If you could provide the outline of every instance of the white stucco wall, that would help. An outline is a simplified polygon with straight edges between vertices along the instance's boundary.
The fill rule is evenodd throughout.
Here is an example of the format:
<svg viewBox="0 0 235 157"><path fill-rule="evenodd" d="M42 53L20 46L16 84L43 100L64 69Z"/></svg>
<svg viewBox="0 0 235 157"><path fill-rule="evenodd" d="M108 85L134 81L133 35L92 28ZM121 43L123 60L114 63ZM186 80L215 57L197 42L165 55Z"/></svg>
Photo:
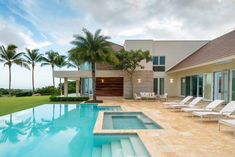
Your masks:
<svg viewBox="0 0 235 157"><path fill-rule="evenodd" d="M191 40L187 41L164 41L144 40L126 40L124 44L125 49L128 50L136 50L140 49L145 50L149 50L152 56L165 56L165 68L166 72L168 70L187 57L206 44L209 41L200 41L196 40L196 41ZM165 72L154 72L154 78L160 77L165 78L165 92L168 92L170 96L175 96L178 91L178 86L175 82L179 82L178 78L173 75L168 75L167 76ZM147 63L143 62L141 64L145 66L144 70L152 70L152 62ZM170 83L170 79L174 80L174 83L172 83Z"/></svg>

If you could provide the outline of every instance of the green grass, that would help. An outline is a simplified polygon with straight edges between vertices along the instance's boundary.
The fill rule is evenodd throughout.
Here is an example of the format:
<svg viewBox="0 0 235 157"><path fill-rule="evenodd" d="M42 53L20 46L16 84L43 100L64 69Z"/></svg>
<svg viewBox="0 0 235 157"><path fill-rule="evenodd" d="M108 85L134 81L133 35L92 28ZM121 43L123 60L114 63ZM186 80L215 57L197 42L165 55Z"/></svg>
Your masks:
<svg viewBox="0 0 235 157"><path fill-rule="evenodd" d="M0 97L0 116L3 115L5 115L14 112L22 110L33 107L44 104L76 104L80 102L50 102L49 97L50 96L38 96L36 97Z"/></svg>

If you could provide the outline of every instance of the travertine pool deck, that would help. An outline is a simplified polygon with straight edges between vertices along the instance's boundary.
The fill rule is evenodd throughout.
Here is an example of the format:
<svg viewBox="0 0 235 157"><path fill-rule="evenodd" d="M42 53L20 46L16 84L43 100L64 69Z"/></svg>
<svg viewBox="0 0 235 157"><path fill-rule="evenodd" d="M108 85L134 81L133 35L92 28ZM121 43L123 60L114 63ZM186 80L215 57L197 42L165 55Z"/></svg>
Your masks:
<svg viewBox="0 0 235 157"><path fill-rule="evenodd" d="M180 112L174 112L167 109L164 109L162 103L159 101L141 101L125 100L121 98L101 98L104 99L104 103L99 105L106 105L110 106L115 105L120 105L124 112L137 111L143 112L150 118L156 122L163 127L163 129L151 130L102 130L103 115L103 111L99 113L96 124L94 129L94 133L137 133L152 156L153 157L220 157L235 157L235 137L233 134L234 129L224 126L222 126L220 133L218 130L218 123L209 121L201 121L200 118L193 118L187 114Z"/></svg>

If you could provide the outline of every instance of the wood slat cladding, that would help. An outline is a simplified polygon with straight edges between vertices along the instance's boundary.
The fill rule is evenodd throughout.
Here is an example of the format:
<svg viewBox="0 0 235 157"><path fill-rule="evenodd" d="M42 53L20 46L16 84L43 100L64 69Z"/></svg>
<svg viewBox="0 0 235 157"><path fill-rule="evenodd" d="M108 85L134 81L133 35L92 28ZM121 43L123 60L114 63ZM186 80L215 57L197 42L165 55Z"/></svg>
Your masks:
<svg viewBox="0 0 235 157"><path fill-rule="evenodd" d="M96 80L96 92L97 96L123 96L123 77L97 77Z"/></svg>

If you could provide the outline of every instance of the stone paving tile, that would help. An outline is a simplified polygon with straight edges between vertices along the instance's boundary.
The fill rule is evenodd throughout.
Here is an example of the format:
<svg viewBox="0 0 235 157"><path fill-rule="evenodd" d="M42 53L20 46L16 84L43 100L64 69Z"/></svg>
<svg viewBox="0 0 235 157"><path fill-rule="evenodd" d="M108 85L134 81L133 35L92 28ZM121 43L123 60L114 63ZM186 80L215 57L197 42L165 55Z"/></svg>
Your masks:
<svg viewBox="0 0 235 157"><path fill-rule="evenodd" d="M153 157L220 157L235 157L235 136L233 136L233 129L228 127L222 126L222 131L218 131L218 122L202 121L201 122L200 118L193 118L188 114L181 112L176 112L163 108L163 104L158 101L142 101L138 102L131 100L127 100L120 98L101 98L104 99L104 104L99 104L105 106L116 105L120 105L124 111L139 111L143 112L150 118L159 124L163 127L163 129L155 130L130 130L126 131L120 130L102 130L103 116L103 112L99 113L96 124L94 129L94 133L132 133L130 132L137 133ZM207 102L204 102L200 105L203 106L207 104Z"/></svg>

